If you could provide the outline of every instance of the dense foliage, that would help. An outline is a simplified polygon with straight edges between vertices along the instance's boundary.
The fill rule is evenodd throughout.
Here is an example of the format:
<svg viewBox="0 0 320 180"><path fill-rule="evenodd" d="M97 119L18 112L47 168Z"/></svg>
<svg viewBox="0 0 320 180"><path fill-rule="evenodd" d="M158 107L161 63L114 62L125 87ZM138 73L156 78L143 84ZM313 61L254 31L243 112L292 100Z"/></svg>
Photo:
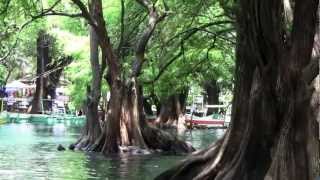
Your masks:
<svg viewBox="0 0 320 180"><path fill-rule="evenodd" d="M186 88L200 89L197 94L202 92L201 87L205 81L216 80L224 93L229 92L232 88L233 59L235 38L233 18L225 12L218 1L189 1L160 1L156 3L157 8L169 13L160 24L148 45L147 60L144 64L142 73L139 77L144 84L144 91L146 96L154 95L159 99L163 99ZM74 107L80 108L85 98L86 86L90 81L91 77L90 67L88 66L89 50L88 26L83 18L79 17L79 10L72 2L57 0L36 1L4 0L0 5L1 37L0 41L1 73L1 81L5 84L6 74L10 73L10 80L19 79L27 75L33 76L35 71L36 49L36 36L41 29L50 33L57 39L58 53L72 55L75 60L66 70L64 74L68 82L68 90ZM146 18L147 14L141 6L133 1L124 1L110 0L104 2L104 16L111 41L121 54L122 76L127 76L131 70L132 59L134 55L135 41L140 35L147 22ZM105 82L102 94L106 95L107 87ZM27 63L29 68L23 68Z"/></svg>

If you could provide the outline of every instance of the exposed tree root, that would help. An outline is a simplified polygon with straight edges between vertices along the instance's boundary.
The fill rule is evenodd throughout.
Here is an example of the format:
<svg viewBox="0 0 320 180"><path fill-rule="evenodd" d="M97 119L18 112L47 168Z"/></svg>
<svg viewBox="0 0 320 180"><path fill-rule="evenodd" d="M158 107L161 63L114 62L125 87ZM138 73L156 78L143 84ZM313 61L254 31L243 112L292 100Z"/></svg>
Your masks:
<svg viewBox="0 0 320 180"><path fill-rule="evenodd" d="M188 180L233 180L237 179L246 180L312 180L319 176L319 148L318 123L315 117L319 116L320 106L319 101L311 103L312 108L310 108L310 94L304 85L299 86L300 89L295 92L286 91L288 98L282 103L286 103L285 108L283 108L282 123L272 123L276 120L272 107L271 103L274 103L268 94L268 90L262 82L257 71L253 76L254 78L250 87L251 91L248 97L248 107L238 106L236 113L247 110L245 118L233 116L233 120L231 125L224 137L207 149L199 152L194 153L187 159L176 166L166 171L156 178L156 180L177 180L181 179ZM242 105L244 100L235 98L235 104L240 101ZM318 99L313 96L319 96L316 91L311 99ZM263 125L264 120L270 124ZM308 121L300 121L305 118ZM309 109L313 109L312 113ZM248 108L246 110L241 108Z"/></svg>
<svg viewBox="0 0 320 180"><path fill-rule="evenodd" d="M153 127L147 126L142 129L142 133L144 140L149 148L152 149L157 149L168 152L177 153L189 153L194 151L195 149L189 144L185 142L180 140L175 136L169 133Z"/></svg>
<svg viewBox="0 0 320 180"><path fill-rule="evenodd" d="M179 139L175 136L170 133L164 131L157 128L146 125L141 130L143 140L146 144L146 148L139 147L133 144L122 144L119 142L119 149L125 149L125 153L128 151L127 148L123 148L122 146L133 146L137 149L142 149L146 150L150 152L158 152L158 151L171 153L175 154L179 154L190 153L196 150L189 144ZM102 132L98 138L92 141L89 135L82 135L74 145L76 150L91 151L98 152L102 152L105 145L106 137L106 133Z"/></svg>
<svg viewBox="0 0 320 180"><path fill-rule="evenodd" d="M167 132L161 130L153 127L147 127L142 130L143 136L148 148L142 148L138 146L135 146L135 149L142 149L146 150L150 152L160 152L158 151L176 154L180 154L189 153L195 151L195 149L189 144L185 142L180 140L176 137ZM105 141L105 133L102 133L100 137L93 143L89 141L89 137L85 136L79 139L75 144L75 149L86 151L102 152L103 150L104 145ZM125 153L128 151L127 148L122 147L122 148L118 147L121 149L125 149L125 150L121 152ZM124 145L128 147L131 145Z"/></svg>

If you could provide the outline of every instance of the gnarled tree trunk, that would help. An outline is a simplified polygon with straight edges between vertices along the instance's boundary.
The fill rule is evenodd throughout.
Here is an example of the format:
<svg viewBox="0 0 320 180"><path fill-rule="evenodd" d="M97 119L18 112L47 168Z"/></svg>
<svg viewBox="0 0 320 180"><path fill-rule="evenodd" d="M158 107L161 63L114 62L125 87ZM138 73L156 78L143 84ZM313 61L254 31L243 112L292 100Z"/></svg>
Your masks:
<svg viewBox="0 0 320 180"><path fill-rule="evenodd" d="M168 128L173 127L180 128L184 129L184 115L187 97L188 95L188 88L185 89L179 93L170 96L161 104L161 108L160 113L157 119L157 125L158 123L161 128Z"/></svg>
<svg viewBox="0 0 320 180"><path fill-rule="evenodd" d="M101 152L104 154L120 153L120 146L136 146L142 149L159 149L176 152L189 152L194 150L192 147L172 136L155 128L150 127L146 124L143 109L142 88L138 81L138 76L140 75L142 66L144 61L145 50L148 42L157 24L164 16L159 15L154 4L148 0L136 0L148 10L149 20L148 25L142 35L137 44L135 58L132 67L132 72L130 76L122 78L121 71L121 63L112 47L103 15L101 0L91 0L89 4L94 8L94 15L88 12L84 4L79 0L72 0L81 10L83 15L97 34L101 51L102 62L106 62L108 66L108 71L106 78L110 88L110 98L106 112L104 126L99 137L95 139L95 143L90 146L87 150Z"/></svg>
<svg viewBox="0 0 320 180"><path fill-rule="evenodd" d="M121 135L121 137L125 137L128 133L129 145L136 146L143 149L155 150L157 149L169 152L176 153L188 153L194 150L191 146L180 140L176 137L168 133L154 127L148 125L145 120L145 115L143 112L143 106L142 87L138 85L138 84L135 78L133 78L130 84L133 85L126 88L132 91L126 94L131 96L123 96L127 97L125 101L128 106L122 106L126 116L122 116L121 122L126 122L124 126L121 127L121 133L126 132L129 132ZM127 115L128 112L132 115Z"/></svg>
<svg viewBox="0 0 320 180"><path fill-rule="evenodd" d="M314 39L318 1L308 1L296 0L294 8L294 19L292 25L292 32L285 31L282 1L275 0L263 1L239 0L237 52L236 57L236 79L232 112L232 122L224 137L206 149L198 152L178 165L158 176L157 180L197 179L205 180L209 179L224 180L236 179L251 180L312 180L319 176L319 144L315 109L319 109L319 104L313 107L311 103L313 91L310 84L316 75L309 76L310 71L305 71L310 64L311 55Z"/></svg>

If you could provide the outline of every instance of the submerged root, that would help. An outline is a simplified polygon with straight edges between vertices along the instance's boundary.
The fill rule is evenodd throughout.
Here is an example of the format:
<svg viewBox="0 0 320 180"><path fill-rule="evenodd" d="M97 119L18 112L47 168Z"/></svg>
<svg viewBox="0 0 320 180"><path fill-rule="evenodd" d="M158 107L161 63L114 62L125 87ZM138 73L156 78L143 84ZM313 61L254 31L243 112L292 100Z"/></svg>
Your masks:
<svg viewBox="0 0 320 180"><path fill-rule="evenodd" d="M101 152L101 151L103 147L103 143L101 142L104 142L106 137L104 133L102 134L101 134L99 138L89 147L88 146L87 151L100 152Z"/></svg>
<svg viewBox="0 0 320 180"><path fill-rule="evenodd" d="M74 145L75 147L75 149L80 150L84 150L85 148L89 143L89 137L87 135L83 135L83 137L82 135Z"/></svg>
<svg viewBox="0 0 320 180"><path fill-rule="evenodd" d="M195 149L189 144L181 140L167 132L161 130L153 127L147 126L142 129L142 134L145 141L148 147L151 149L157 150L157 149L168 152L176 154L185 153L189 153L195 151Z"/></svg>
<svg viewBox="0 0 320 180"><path fill-rule="evenodd" d="M183 154L193 152L196 150L190 144L179 139L175 136L169 133L154 127L147 126L141 129L143 138L148 148L142 148L138 146L119 145L119 149L120 149L119 153L142 154L149 154L155 152L163 152L177 154ZM102 133L94 142L89 140L92 139L87 135L81 137L75 144L71 144L78 150L94 152L102 152L106 142L106 133Z"/></svg>
<svg viewBox="0 0 320 180"><path fill-rule="evenodd" d="M76 143L70 145L70 147L74 147L73 149L85 151L92 151L97 152L101 151L101 142L104 140L105 136L104 134L101 134L98 139L97 139L94 141L92 141L89 135L84 135L80 137Z"/></svg>
<svg viewBox="0 0 320 180"><path fill-rule="evenodd" d="M218 142L214 144L203 150L194 152L190 157L183 161L178 165L163 173L154 180L183 179L190 180L195 178L204 169L214 161L217 155L222 144L222 140L219 140Z"/></svg>

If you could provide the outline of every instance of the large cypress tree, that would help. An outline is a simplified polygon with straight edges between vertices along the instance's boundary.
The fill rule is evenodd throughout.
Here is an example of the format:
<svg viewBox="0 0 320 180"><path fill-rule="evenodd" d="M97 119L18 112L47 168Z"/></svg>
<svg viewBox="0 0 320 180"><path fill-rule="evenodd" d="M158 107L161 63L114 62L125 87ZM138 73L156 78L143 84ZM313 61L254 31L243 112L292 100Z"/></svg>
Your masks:
<svg viewBox="0 0 320 180"><path fill-rule="evenodd" d="M318 2L317 0L295 0L288 4L293 11L293 20L286 21L287 8L285 12L283 1L275 0L260 1L254 0L238 0L237 5L237 29L238 35L237 39L235 83L231 125L222 139L204 150L197 152L177 166L165 172L155 179L159 180L163 179L170 180L186 179L247 180L312 180L319 175L319 150L318 127L315 110L319 110L319 103L312 106L311 102L313 93L312 82L319 72L319 61L317 57L312 58L312 52L316 30Z"/></svg>

